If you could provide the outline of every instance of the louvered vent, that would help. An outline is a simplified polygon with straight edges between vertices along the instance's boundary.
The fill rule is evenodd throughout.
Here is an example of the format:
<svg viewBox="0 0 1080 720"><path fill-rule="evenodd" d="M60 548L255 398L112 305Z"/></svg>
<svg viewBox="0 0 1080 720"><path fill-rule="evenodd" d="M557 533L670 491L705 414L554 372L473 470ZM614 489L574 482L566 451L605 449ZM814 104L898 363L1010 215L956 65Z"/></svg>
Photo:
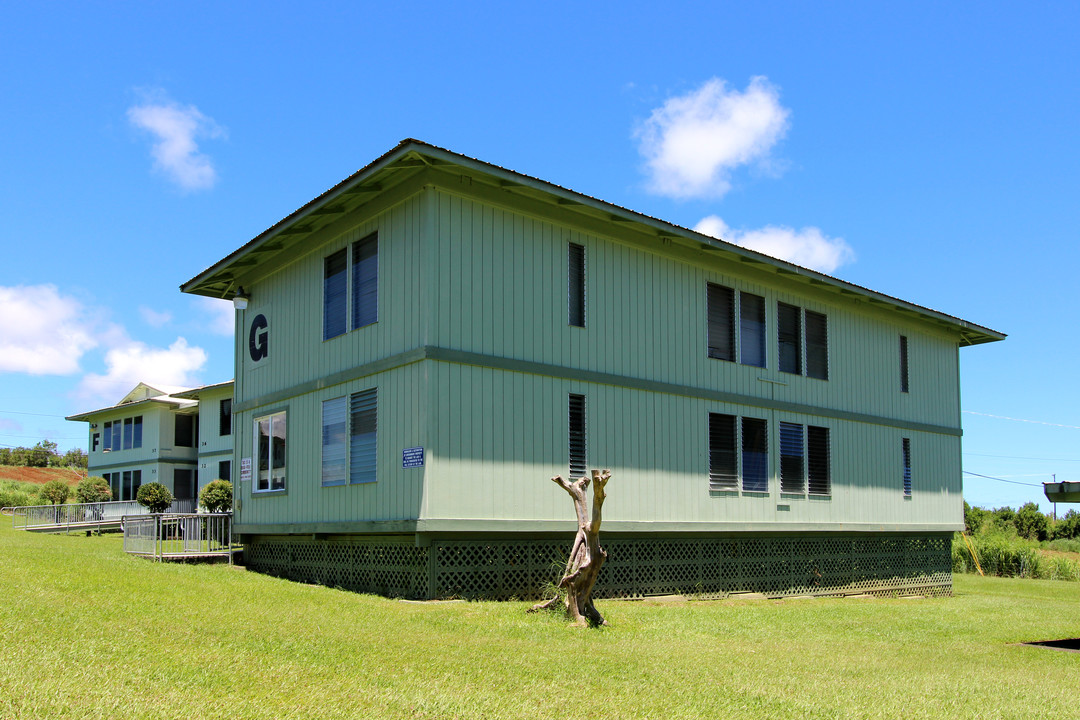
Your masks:
<svg viewBox="0 0 1080 720"><path fill-rule="evenodd" d="M569 394L569 415L568 419L569 433L569 471L571 477L580 477L585 475L587 470L585 395Z"/></svg>
<svg viewBox="0 0 1080 720"><path fill-rule="evenodd" d="M377 415L377 390L373 388L352 395L350 405L351 424L349 473L350 483L363 483L376 481Z"/></svg>

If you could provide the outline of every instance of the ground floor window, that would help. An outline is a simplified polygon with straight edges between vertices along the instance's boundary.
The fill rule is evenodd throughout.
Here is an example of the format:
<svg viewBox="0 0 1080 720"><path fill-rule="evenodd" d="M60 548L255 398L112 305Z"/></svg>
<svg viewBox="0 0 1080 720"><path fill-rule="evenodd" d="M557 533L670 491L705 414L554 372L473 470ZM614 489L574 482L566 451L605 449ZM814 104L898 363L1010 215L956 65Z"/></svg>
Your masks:
<svg viewBox="0 0 1080 720"><path fill-rule="evenodd" d="M217 479L223 480L227 482L231 482L231 461L227 460L218 462L218 470Z"/></svg>
<svg viewBox="0 0 1080 720"><path fill-rule="evenodd" d="M287 423L286 412L283 411L255 419L255 456L257 460L257 474L255 486L255 492L286 490L286 467Z"/></svg>

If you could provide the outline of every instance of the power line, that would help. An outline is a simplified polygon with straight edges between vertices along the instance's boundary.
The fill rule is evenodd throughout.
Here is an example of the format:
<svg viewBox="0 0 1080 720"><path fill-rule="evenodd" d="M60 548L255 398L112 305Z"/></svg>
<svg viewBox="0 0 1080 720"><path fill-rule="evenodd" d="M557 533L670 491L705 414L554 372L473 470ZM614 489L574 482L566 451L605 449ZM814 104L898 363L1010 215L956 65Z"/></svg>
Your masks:
<svg viewBox="0 0 1080 720"><path fill-rule="evenodd" d="M1080 426L1056 423L1038 420L1024 419L966 410L962 410L963 414L968 414L997 419L1056 427L1070 429L1075 429L1080 430Z"/></svg>
<svg viewBox="0 0 1080 720"><path fill-rule="evenodd" d="M964 452L963 455L967 456L990 457L1004 459L1011 459L1035 461L1056 462L1080 462L1080 459L1045 458L1014 456L1009 456L989 454L973 453Z"/></svg>
<svg viewBox="0 0 1080 720"><path fill-rule="evenodd" d="M1032 487L1043 487L1043 484L1028 483L984 475L964 470L963 473L967 475L971 475L977 477L1007 483Z"/></svg>
<svg viewBox="0 0 1080 720"><path fill-rule="evenodd" d="M0 413L7 414L12 414L27 415L41 417L45 417L65 419L67 418L64 416L48 414L32 413L28 412L5 410L0 410Z"/></svg>

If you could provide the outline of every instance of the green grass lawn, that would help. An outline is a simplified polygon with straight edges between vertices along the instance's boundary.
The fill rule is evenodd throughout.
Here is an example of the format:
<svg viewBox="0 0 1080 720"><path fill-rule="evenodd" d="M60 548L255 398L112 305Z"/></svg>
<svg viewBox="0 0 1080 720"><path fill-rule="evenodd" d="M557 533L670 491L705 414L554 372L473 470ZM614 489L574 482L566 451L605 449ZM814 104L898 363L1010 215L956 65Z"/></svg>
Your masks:
<svg viewBox="0 0 1080 720"><path fill-rule="evenodd" d="M1077 718L1080 687L1080 654L1012 645L1023 641L1080 637L1080 590L1075 583L957 576L955 597L940 599L883 599L743 600L673 603L601 601L599 607L612 625L598 630L572 629L555 615L526 615L527 603L410 603L281 581L224 565L159 564L123 554L119 537L45 536L16 532L0 521L0 717L7 718L539 718L930 718Z"/></svg>

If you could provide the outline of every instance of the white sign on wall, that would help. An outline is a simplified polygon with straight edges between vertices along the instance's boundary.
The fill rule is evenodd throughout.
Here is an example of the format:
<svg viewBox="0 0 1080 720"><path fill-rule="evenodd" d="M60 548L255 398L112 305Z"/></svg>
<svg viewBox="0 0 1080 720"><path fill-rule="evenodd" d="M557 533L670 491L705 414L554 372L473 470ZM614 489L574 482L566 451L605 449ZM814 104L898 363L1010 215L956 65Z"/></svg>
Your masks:
<svg viewBox="0 0 1080 720"><path fill-rule="evenodd" d="M246 457L241 459L240 480L241 483L251 482L252 466L252 458Z"/></svg>

